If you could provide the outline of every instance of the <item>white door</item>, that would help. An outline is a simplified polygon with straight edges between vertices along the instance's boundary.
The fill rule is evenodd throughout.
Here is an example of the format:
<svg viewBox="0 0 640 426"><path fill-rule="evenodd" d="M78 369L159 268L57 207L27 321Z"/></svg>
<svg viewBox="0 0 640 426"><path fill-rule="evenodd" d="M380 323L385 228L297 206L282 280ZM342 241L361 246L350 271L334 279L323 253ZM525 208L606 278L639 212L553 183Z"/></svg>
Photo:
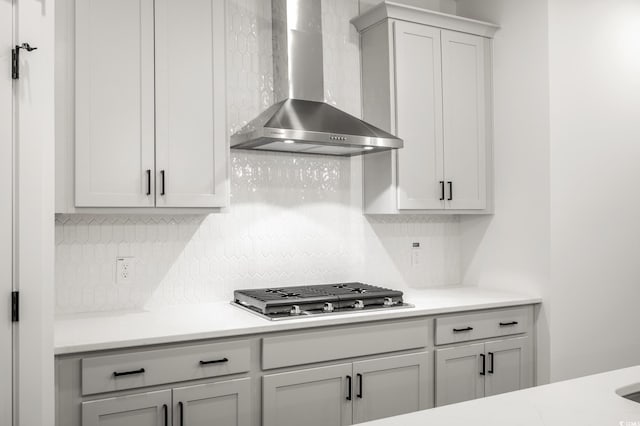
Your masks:
<svg viewBox="0 0 640 426"><path fill-rule="evenodd" d="M154 29L154 0L76 0L76 127L75 142L76 154L75 199L77 207L150 207L154 205Z"/></svg>
<svg viewBox="0 0 640 426"><path fill-rule="evenodd" d="M220 6L224 3L213 0L155 0L156 129L157 207L222 207L227 205L227 146L225 108L225 12Z"/></svg>
<svg viewBox="0 0 640 426"><path fill-rule="evenodd" d="M105 399L82 403L82 426L169 426L171 422L171 390L161 390L163 391L150 392L128 396Z"/></svg>
<svg viewBox="0 0 640 426"><path fill-rule="evenodd" d="M10 309L11 292L13 287L13 246L13 198L13 137L12 133L13 125L13 98L11 73L11 50L13 46L13 1L2 1L0 5L0 70L4 70L0 74L0 302L0 425L12 425L12 327Z"/></svg>
<svg viewBox="0 0 640 426"><path fill-rule="evenodd" d="M484 209L486 205L486 133L485 64L484 41L482 37L442 30L443 115L444 119L444 167L446 186L446 209Z"/></svg>
<svg viewBox="0 0 640 426"><path fill-rule="evenodd" d="M352 424L352 412L353 388L352 363L302 370L291 372L263 376L263 426L342 426Z"/></svg>
<svg viewBox="0 0 640 426"><path fill-rule="evenodd" d="M426 352L416 354L402 355L353 363L354 383L354 424L431 408L433 404L432 395L429 389L428 365L432 357Z"/></svg>
<svg viewBox="0 0 640 426"><path fill-rule="evenodd" d="M485 377L486 373L484 350L484 343L436 350L436 389L436 406L440 406L475 399L484 396Z"/></svg>
<svg viewBox="0 0 640 426"><path fill-rule="evenodd" d="M250 426L250 408L251 382L249 378L177 388L173 389L173 424L184 426Z"/></svg>
<svg viewBox="0 0 640 426"><path fill-rule="evenodd" d="M529 337L520 337L485 343L485 347L487 359L487 371L485 387L485 395L488 396L524 389L533 385L533 364L531 358L530 341Z"/></svg>
<svg viewBox="0 0 640 426"><path fill-rule="evenodd" d="M396 119L396 133L404 142L404 148L397 151L398 161L398 209L443 209L445 205L443 194L444 177L443 166L442 87L441 53L440 30L432 27L406 22L399 21L394 23L395 57Z"/></svg>

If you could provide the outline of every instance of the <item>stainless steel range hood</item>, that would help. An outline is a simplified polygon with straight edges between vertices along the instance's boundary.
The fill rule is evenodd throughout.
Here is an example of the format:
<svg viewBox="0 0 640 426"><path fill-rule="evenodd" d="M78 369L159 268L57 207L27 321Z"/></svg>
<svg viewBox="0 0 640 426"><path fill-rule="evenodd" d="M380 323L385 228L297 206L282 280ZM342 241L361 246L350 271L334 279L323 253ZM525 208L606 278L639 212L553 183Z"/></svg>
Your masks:
<svg viewBox="0 0 640 426"><path fill-rule="evenodd" d="M321 0L272 0L274 76L274 91L277 99L284 99L269 108L231 137L231 148L329 155L350 156L402 148L403 144L401 139L340 110L326 103L324 97Z"/></svg>

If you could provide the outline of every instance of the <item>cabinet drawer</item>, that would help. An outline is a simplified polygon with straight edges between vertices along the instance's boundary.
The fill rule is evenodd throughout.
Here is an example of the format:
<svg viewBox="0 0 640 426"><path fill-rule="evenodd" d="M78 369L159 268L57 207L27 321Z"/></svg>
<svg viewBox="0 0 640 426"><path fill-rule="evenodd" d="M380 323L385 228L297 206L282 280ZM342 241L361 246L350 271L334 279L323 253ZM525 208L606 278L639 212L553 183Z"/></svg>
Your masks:
<svg viewBox="0 0 640 426"><path fill-rule="evenodd" d="M250 346L248 341L219 343L139 352L116 355L89 357L82 359L82 394L87 395L142 387L247 372L250 367Z"/></svg>
<svg viewBox="0 0 640 426"><path fill-rule="evenodd" d="M436 318L435 323L435 344L440 345L494 337L523 333L527 331L529 325L531 308L529 307L516 308L471 314L466 314L441 317Z"/></svg>
<svg viewBox="0 0 640 426"><path fill-rule="evenodd" d="M317 331L267 338L262 338L262 369L269 369L364 356L375 354L421 348L426 347L428 340L429 320L415 320L395 323L354 327L324 331Z"/></svg>

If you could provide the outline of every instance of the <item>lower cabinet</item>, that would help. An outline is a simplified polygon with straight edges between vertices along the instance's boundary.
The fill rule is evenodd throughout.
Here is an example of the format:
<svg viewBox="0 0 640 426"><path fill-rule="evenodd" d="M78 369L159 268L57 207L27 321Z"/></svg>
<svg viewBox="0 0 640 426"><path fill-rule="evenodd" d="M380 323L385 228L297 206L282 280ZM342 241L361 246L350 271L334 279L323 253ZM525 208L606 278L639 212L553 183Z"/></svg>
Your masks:
<svg viewBox="0 0 640 426"><path fill-rule="evenodd" d="M82 426L88 426L167 426L171 416L172 390L161 390L163 391L150 392L129 396L117 397L82 403Z"/></svg>
<svg viewBox="0 0 640 426"><path fill-rule="evenodd" d="M426 351L421 353L396 356L269 375L263 376L263 426L299 426L303 418L305 426L339 426L352 424L429 408L431 404L428 382L428 365L430 357Z"/></svg>
<svg viewBox="0 0 640 426"><path fill-rule="evenodd" d="M528 336L507 339L446 348L436 350L436 406L440 406L527 388L533 385L533 366L530 340Z"/></svg>
<svg viewBox="0 0 640 426"><path fill-rule="evenodd" d="M214 383L190 386L86 402L82 403L82 426L207 426L211 425L222 426L250 426L250 378Z"/></svg>

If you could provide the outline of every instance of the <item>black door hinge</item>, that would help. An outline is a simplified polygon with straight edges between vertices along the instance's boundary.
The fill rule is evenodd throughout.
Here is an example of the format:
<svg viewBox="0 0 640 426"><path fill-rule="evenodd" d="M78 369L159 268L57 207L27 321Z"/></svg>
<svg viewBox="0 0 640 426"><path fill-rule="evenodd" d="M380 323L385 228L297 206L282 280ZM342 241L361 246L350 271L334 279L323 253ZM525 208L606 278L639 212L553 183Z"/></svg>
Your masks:
<svg viewBox="0 0 640 426"><path fill-rule="evenodd" d="M12 322L18 322L19 320L19 292L17 291L13 291L12 294L12 311L11 309L12 317Z"/></svg>
<svg viewBox="0 0 640 426"><path fill-rule="evenodd" d="M37 47L33 47L28 44L30 43L24 43L21 45L16 45L14 49L12 49L12 79L19 79L19 57L20 49L24 49L28 52L30 52L37 49Z"/></svg>

